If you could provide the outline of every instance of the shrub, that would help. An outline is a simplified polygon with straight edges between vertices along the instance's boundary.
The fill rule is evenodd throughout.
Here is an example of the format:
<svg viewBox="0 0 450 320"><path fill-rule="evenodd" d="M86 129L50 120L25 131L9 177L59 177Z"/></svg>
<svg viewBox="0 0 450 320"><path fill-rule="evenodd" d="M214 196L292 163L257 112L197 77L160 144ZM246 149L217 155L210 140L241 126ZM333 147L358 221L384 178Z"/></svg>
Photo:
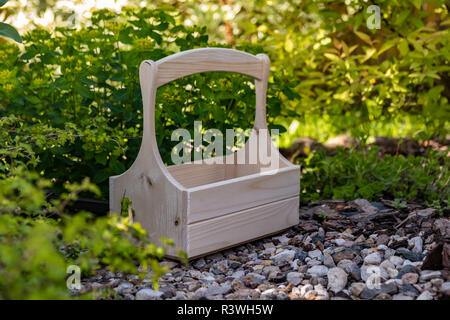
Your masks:
<svg viewBox="0 0 450 320"><path fill-rule="evenodd" d="M357 198L363 198L374 200L384 197L390 199L399 198L441 203L449 200L450 190L450 175L448 169L450 159L445 152L429 151L427 157L379 155L379 148L373 147L369 151L353 150L340 150L336 156L328 156L322 151L312 153L308 158L299 160L302 166L301 195L303 201L312 201L322 199L342 199L349 200Z"/></svg>
<svg viewBox="0 0 450 320"><path fill-rule="evenodd" d="M1 175L0 186L0 299L65 299L74 297L66 284L68 265L79 266L83 276L91 275L100 268L127 273L137 274L142 277L152 275L154 285L157 289L157 280L160 275L167 271L165 267L158 265L165 253L165 249L148 242L146 233L138 223L134 223L130 217L113 216L94 219L89 213L79 213L73 216L66 212L66 205L82 191L99 193L99 189L86 179L80 184L67 183L64 188L68 191L57 198L48 201L46 190L51 187L51 181L18 166L7 176ZM92 294L85 294L80 298L90 298ZM162 240L164 244L171 245L170 241Z"/></svg>
<svg viewBox="0 0 450 320"><path fill-rule="evenodd" d="M85 176L92 176L92 181L100 186L103 198L107 196L107 180L109 176L120 174L133 162L139 149L142 132L142 106L138 72L139 63L146 59L157 60L175 52L209 45L205 28L193 27L189 28L176 24L172 11L127 8L120 15L104 10L94 12L86 28L81 29L57 28L52 33L43 29L35 29L24 35L25 51L21 53L15 46L3 44L0 48L0 102L0 115L13 114L23 121L23 126L32 127L35 131L44 130L50 135L63 135L68 138L59 145L43 147L44 142L33 142L33 149L39 160L36 169L54 182L59 193L65 181L78 181ZM193 131L193 120L203 121L204 127L222 129L251 127L254 115L254 90L248 77L233 74L208 73L188 77L167 85L158 90L156 117L156 125L158 144L164 161L169 164L171 148L178 142L169 141L174 128L186 128ZM287 109L282 110L277 86L273 86L268 95L268 114L271 125L278 116L294 115ZM253 53L261 52L259 47L252 46L244 49Z"/></svg>

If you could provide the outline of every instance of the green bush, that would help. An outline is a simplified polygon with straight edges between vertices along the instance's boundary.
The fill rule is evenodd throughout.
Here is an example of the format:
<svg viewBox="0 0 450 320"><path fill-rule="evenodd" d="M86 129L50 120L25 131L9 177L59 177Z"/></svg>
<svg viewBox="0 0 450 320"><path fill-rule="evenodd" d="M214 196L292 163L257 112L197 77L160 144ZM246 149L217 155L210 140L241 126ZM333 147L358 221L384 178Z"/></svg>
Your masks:
<svg viewBox="0 0 450 320"><path fill-rule="evenodd" d="M67 137L63 144L43 147L44 142L32 142L34 151L39 160L36 170L53 180L57 192L65 181L79 181L85 176L92 177L92 181L101 187L103 199L107 196L107 177L123 173L133 162L139 149L142 132L142 106L138 72L139 64L146 59L157 60L175 52L209 45L205 28L194 27L188 28L177 24L170 10L153 10L128 8L120 15L104 10L94 12L86 28L79 30L57 27L54 33L41 29L35 29L24 35L25 50L21 53L15 46L3 44L0 48L0 115L6 116L12 114L23 121L23 126L30 127L35 132L43 130L53 137L61 134ZM228 128L251 128L254 115L254 90L249 78L233 74L209 73L188 77L167 85L157 91L156 126L158 144L164 161L169 164L171 148L177 143L170 140L172 131L177 128L186 128L193 131L193 120L203 121L203 127L224 130ZM276 117L294 115L286 108L282 109L278 91L279 86L274 85L268 95L268 109L269 123L273 123ZM254 53L262 52L256 47L244 47L246 51Z"/></svg>
<svg viewBox="0 0 450 320"><path fill-rule="evenodd" d="M66 213L66 207L81 191L99 193L99 189L86 179L80 184L65 184L66 191L59 197L49 201L47 192L51 185L51 181L45 179L19 165L6 176L0 174L0 299L66 299L75 297L86 298L92 297L92 293L74 297L66 284L68 265L75 265L79 267L83 276L91 275L100 268L115 271L153 277L153 284L157 289L157 280L161 274L167 271L165 267L158 265L165 253L165 249L148 242L147 234L138 223L134 223L130 217L113 216L94 219L89 213L79 213L74 216ZM170 241L162 240L164 244L173 245Z"/></svg>
<svg viewBox="0 0 450 320"><path fill-rule="evenodd" d="M213 40L225 42L230 34L223 29L226 23L232 31L232 41L238 45L245 43L258 44L270 55L273 70L282 82L290 82L290 86L282 91L283 107L290 107L300 114L299 126L292 131L291 135L282 139L286 145L297 136L310 136L324 141L337 134L346 133L358 136L362 133L372 135L401 135L424 139L439 135L444 136L448 131L450 115L450 91L448 87L450 66L450 22L448 1L442 0L405 1L397 0L366 1L358 0L347 1L283 0L232 1L235 14L232 19L225 17L226 10L209 0L199 1L205 6L199 6L198 1L188 0L176 4L184 19L194 20L191 15L195 16L201 25L206 25ZM378 5L381 15L380 28L370 30L366 24L373 12L366 11L370 5ZM284 123L288 126L293 119L285 119Z"/></svg>
<svg viewBox="0 0 450 320"><path fill-rule="evenodd" d="M416 156L403 156L379 155L379 148L373 147L367 151L341 149L336 156L328 156L322 151L312 153L308 158L299 160L302 166L301 195L302 201L313 201L323 199L338 199L351 200L357 198L363 198L371 200L375 200L382 197L390 199L398 198L431 202L438 204L449 200L450 190L450 174L448 170L450 159L445 152L430 151L426 157Z"/></svg>

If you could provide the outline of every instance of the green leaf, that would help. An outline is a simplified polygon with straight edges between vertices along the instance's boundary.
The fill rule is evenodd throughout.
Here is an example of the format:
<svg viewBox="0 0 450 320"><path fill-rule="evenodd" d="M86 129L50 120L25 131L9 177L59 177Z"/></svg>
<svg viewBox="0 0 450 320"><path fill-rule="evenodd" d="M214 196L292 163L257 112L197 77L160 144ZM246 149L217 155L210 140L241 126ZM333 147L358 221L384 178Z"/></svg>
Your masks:
<svg viewBox="0 0 450 320"><path fill-rule="evenodd" d="M378 56L382 54L384 52L388 50L394 46L395 46L396 42L393 40L389 40L391 41L386 41L381 47L377 53Z"/></svg>
<svg viewBox="0 0 450 320"><path fill-rule="evenodd" d="M8 24L1 22L0 23L0 35L10 38L19 43L22 43L22 39L21 37L15 28Z"/></svg>
<svg viewBox="0 0 450 320"><path fill-rule="evenodd" d="M9 1L7 0L0 0L0 7L1 7L7 3Z"/></svg>
<svg viewBox="0 0 450 320"><path fill-rule="evenodd" d="M361 39L370 45L372 45L372 42L370 36L362 32L358 31L355 30L354 33Z"/></svg>
<svg viewBox="0 0 450 320"><path fill-rule="evenodd" d="M324 56L330 60L334 62L339 62L340 60L340 58L336 55L329 53L324 53Z"/></svg>
<svg viewBox="0 0 450 320"><path fill-rule="evenodd" d="M422 5L422 0L412 0L412 2L417 9L420 9Z"/></svg>

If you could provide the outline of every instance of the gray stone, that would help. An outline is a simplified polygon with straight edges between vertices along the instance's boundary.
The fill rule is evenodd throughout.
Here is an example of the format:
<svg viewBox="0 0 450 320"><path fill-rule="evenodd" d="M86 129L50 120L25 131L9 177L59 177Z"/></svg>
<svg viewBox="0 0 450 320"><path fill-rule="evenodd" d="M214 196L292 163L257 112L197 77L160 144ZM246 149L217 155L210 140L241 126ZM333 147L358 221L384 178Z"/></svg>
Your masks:
<svg viewBox="0 0 450 320"><path fill-rule="evenodd" d="M367 214L374 214L378 212L378 209L369 202L368 200L364 199L356 199L352 202L358 207L359 211L360 211Z"/></svg>
<svg viewBox="0 0 450 320"><path fill-rule="evenodd" d="M441 292L445 292L450 291L450 281L446 281L448 282L444 282L441 286Z"/></svg>
<svg viewBox="0 0 450 320"><path fill-rule="evenodd" d="M135 286L131 283L126 281L121 283L115 288L115 290L118 294L122 294L124 290L133 288Z"/></svg>
<svg viewBox="0 0 450 320"><path fill-rule="evenodd" d="M250 273L245 276L246 279L252 282L258 283L262 283L266 281L266 278L262 275L255 273Z"/></svg>
<svg viewBox="0 0 450 320"><path fill-rule="evenodd" d="M417 300L433 300L433 296L430 292L426 290L427 291L422 292L417 298Z"/></svg>
<svg viewBox="0 0 450 320"><path fill-rule="evenodd" d="M146 288L139 290L136 294L136 300L154 300L161 299L161 298L164 293L160 291L156 291L152 289Z"/></svg>
<svg viewBox="0 0 450 320"><path fill-rule="evenodd" d="M403 284L413 284L417 283L419 276L417 273L409 272L410 273L405 273L401 278Z"/></svg>
<svg viewBox="0 0 450 320"><path fill-rule="evenodd" d="M328 269L326 266L320 265L315 265L307 270L307 273L311 275L313 277L321 277L327 275L328 271Z"/></svg>
<svg viewBox="0 0 450 320"><path fill-rule="evenodd" d="M291 262L294 258L296 256L296 252L293 250L285 250L275 255L270 258L271 259L276 263L279 264L285 262Z"/></svg>
<svg viewBox="0 0 450 320"><path fill-rule="evenodd" d="M326 267L331 268L336 267L336 265L331 255L327 254L325 254L324 257L324 259L323 263Z"/></svg>
<svg viewBox="0 0 450 320"><path fill-rule="evenodd" d="M343 270L340 268L336 267L328 270L327 276L328 280L328 289L334 292L335 293L342 291L345 287L347 283L347 273Z"/></svg>
<svg viewBox="0 0 450 320"><path fill-rule="evenodd" d="M398 256L394 256L396 255L389 257L389 261L395 265L396 267L401 266L402 266L402 265L404 261L404 259Z"/></svg>
<svg viewBox="0 0 450 320"><path fill-rule="evenodd" d="M378 266L372 265L363 265L360 270L361 270L361 279L366 282L368 278L372 275L374 275L374 277L380 277L385 280L389 279L389 275L387 273L385 269Z"/></svg>
<svg viewBox="0 0 450 320"><path fill-rule="evenodd" d="M321 251L316 249L317 250L310 251L308 252L308 256L313 259L314 259L322 260L323 255Z"/></svg>
<svg viewBox="0 0 450 320"><path fill-rule="evenodd" d="M201 269L206 267L206 263L204 259L205 258L202 258L198 259L192 263L193 267L197 269Z"/></svg>
<svg viewBox="0 0 450 320"><path fill-rule="evenodd" d="M411 261L414 262L422 261L423 257L423 254L421 253L415 253L405 248L398 248L396 251L396 253L402 256L403 258Z"/></svg>
<svg viewBox="0 0 450 320"><path fill-rule="evenodd" d="M399 292L402 293L413 296L417 296L420 292L412 285L410 284L406 284L399 287Z"/></svg>
<svg viewBox="0 0 450 320"><path fill-rule="evenodd" d="M363 283L352 283L352 284L349 289L352 295L356 297L359 297L361 293L364 289L365 288L365 284Z"/></svg>
<svg viewBox="0 0 450 320"><path fill-rule="evenodd" d="M208 286L206 291L205 296L209 296L222 295L227 293L231 291L232 287L231 288L231 284L227 283L223 283L220 285L216 284L212 284Z"/></svg>
<svg viewBox="0 0 450 320"><path fill-rule="evenodd" d="M410 238L409 242L413 248L411 250L413 253L422 254L423 248L423 241L421 237L415 237L411 239Z"/></svg>
<svg viewBox="0 0 450 320"><path fill-rule="evenodd" d="M382 259L380 253L376 252L374 252L368 255L364 258L364 262L365 264L374 265L378 265L380 264Z"/></svg>
<svg viewBox="0 0 450 320"><path fill-rule="evenodd" d="M295 286L297 286L303 279L303 274L298 272L289 272L286 277L286 280L290 283L291 283Z"/></svg>
<svg viewBox="0 0 450 320"><path fill-rule="evenodd" d="M372 299L380 293L380 290L378 289L370 289L367 287L365 287L362 292L361 292L359 297L362 299L366 300L370 300Z"/></svg>
<svg viewBox="0 0 450 320"><path fill-rule="evenodd" d="M257 259L257 253L252 253L247 256L248 260L253 261Z"/></svg>
<svg viewBox="0 0 450 320"><path fill-rule="evenodd" d="M351 260L346 259L339 261L340 262L336 266L342 269L346 272L349 273L354 267L358 267L356 266L358 265Z"/></svg>
<svg viewBox="0 0 450 320"><path fill-rule="evenodd" d="M427 270L423 270L425 271L420 272L420 281L423 282L424 282L428 281L432 279L439 278L441 275L441 271Z"/></svg>

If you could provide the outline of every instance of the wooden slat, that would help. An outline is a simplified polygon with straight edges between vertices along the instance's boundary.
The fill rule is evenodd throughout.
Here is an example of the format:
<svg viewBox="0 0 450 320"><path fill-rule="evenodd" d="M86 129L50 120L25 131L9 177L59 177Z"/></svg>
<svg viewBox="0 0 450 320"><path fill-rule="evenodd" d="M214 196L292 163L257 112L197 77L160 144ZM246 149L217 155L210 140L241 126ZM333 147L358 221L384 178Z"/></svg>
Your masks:
<svg viewBox="0 0 450 320"><path fill-rule="evenodd" d="M255 56L244 52L231 49L219 48L202 48L180 52L157 61L158 69L157 87L161 86L169 82L185 76L197 73L215 71L233 72L243 74L254 78L260 80L263 75L263 61Z"/></svg>
<svg viewBox="0 0 450 320"><path fill-rule="evenodd" d="M187 227L188 241L188 253L189 257L194 257L242 243L269 234L285 229L298 224L299 218L298 212L299 202L299 196L292 198L275 202L261 206L220 217L188 225Z"/></svg>
<svg viewBox="0 0 450 320"><path fill-rule="evenodd" d="M228 180L199 187L188 189L188 196L190 203L187 216L188 224L203 220L212 218L275 201L288 198L299 195L299 188L300 170L298 166L290 167L279 169L277 173L273 175L267 175L255 174Z"/></svg>

